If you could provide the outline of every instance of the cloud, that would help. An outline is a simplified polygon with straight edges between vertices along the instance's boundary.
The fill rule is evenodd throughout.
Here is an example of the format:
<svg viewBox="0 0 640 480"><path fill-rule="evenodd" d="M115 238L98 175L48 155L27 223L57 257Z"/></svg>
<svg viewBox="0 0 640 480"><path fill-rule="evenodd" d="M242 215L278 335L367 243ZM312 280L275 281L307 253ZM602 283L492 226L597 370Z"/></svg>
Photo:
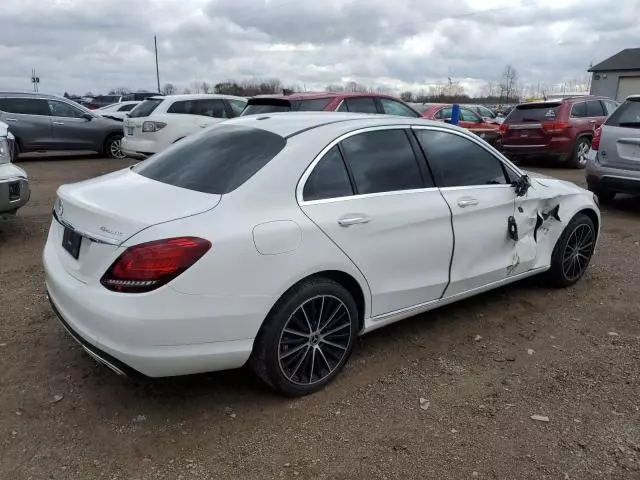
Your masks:
<svg viewBox="0 0 640 480"><path fill-rule="evenodd" d="M186 86L196 80L216 82L231 79L276 77L287 83L314 89L347 79L371 85L384 85L394 89L419 89L452 76L476 93L486 81L499 79L505 64L510 63L518 70L522 83L553 83L585 77L587 68L624 48L638 47L637 20L640 16L640 0L618 0L608 8L599 0L453 0L446 2L426 2L422 0L325 0L316 3L303 0L76 0L4 0L0 9L0 90L30 90L30 70L35 67L41 78L41 90L56 93L104 92L115 87L154 89L156 82L152 35L158 34L161 81Z"/></svg>

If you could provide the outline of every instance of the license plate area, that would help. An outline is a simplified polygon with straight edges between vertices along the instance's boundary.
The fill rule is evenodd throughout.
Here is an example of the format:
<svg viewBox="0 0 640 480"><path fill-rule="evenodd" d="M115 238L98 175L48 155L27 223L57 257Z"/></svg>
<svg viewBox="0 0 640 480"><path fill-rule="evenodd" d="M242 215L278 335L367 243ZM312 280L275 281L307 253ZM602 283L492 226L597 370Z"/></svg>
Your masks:
<svg viewBox="0 0 640 480"><path fill-rule="evenodd" d="M82 235L70 228L64 227L62 243L63 248L75 259L77 260L79 256L82 240Z"/></svg>

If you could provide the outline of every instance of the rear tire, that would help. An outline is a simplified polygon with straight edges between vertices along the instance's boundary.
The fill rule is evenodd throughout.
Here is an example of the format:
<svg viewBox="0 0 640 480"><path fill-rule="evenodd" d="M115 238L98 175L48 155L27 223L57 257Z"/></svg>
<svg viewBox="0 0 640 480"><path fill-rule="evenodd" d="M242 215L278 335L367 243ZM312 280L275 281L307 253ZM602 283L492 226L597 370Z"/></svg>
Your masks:
<svg viewBox="0 0 640 480"><path fill-rule="evenodd" d="M303 282L290 290L277 302L265 321L255 342L250 364L257 376L274 389L288 396L302 396L318 391L331 381L341 370L351 354L353 349L358 330L358 312L355 300L344 287L335 281L324 278L314 278Z"/></svg>
<svg viewBox="0 0 640 480"><path fill-rule="evenodd" d="M586 137L579 137L575 145L573 153L568 163L571 168L582 169L586 167L587 163L587 155L589 151L591 146L591 142L590 138Z"/></svg>
<svg viewBox="0 0 640 480"><path fill-rule="evenodd" d="M589 217L583 214L576 214L562 233L555 246L552 254L550 270L545 274L547 282L550 286L560 288L571 286L577 282L584 275L592 257L595 246L597 233L593 222Z"/></svg>
<svg viewBox="0 0 640 480"><path fill-rule="evenodd" d="M107 158L116 159L123 159L127 156L122 152L121 145L122 135L115 134L108 137L105 142L104 153Z"/></svg>

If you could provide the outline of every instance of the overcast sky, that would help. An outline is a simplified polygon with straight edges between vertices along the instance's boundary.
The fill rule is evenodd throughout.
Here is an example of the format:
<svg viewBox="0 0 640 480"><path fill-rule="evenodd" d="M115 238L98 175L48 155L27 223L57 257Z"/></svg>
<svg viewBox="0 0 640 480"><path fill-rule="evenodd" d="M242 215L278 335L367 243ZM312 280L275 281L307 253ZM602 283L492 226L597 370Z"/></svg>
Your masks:
<svg viewBox="0 0 640 480"><path fill-rule="evenodd" d="M474 94L488 80L499 78L506 63L511 63L525 82L550 84L585 76L586 69L625 48L640 47L640 0L192 0L1 0L0 9L0 90L30 90L30 72L34 66L41 79L40 90L52 93L104 92L115 87L155 90L153 35L158 34L161 82L187 87L191 82L276 77L289 84L318 90L328 84L353 80L369 85L383 85L398 91L406 89L416 90L450 77L461 82Z"/></svg>

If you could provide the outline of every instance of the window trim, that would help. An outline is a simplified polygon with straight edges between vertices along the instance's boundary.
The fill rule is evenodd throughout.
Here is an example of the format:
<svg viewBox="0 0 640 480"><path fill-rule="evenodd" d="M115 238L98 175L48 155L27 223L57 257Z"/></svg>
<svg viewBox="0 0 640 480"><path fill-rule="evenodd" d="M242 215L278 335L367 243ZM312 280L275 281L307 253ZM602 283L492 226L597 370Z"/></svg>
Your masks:
<svg viewBox="0 0 640 480"><path fill-rule="evenodd" d="M404 130L407 136L407 131L411 131L413 125L409 124L393 124L391 125L382 125L367 127L362 127L352 131L343 134L333 140L321 150L303 172L296 186L296 200L299 206L313 205L327 203L382 196L407 194L437 190L437 186L405 190L400 190L362 194L355 194L348 196L325 199L305 201L303 197L304 187L311 173L316 166L332 148L344 140L353 136L360 134L374 131L391 130ZM420 170L420 163L424 157L417 155L414 150L413 154ZM409 138L406 138L408 142L413 152L413 147ZM350 176L348 164L343 155L343 160L347 165L347 169Z"/></svg>
<svg viewBox="0 0 640 480"><path fill-rule="evenodd" d="M459 136L471 141L491 155L500 163L506 180L508 176L508 170L512 170L518 177L526 174L513 164L490 145L485 142L464 133L456 130L431 126L412 125L411 130L432 130L444 132ZM434 185L442 191L448 191L493 188L503 188L507 187L512 188L513 184L508 183L504 184L476 185L445 187L438 187L435 177L433 177ZM431 172L434 172L425 151L423 153Z"/></svg>

